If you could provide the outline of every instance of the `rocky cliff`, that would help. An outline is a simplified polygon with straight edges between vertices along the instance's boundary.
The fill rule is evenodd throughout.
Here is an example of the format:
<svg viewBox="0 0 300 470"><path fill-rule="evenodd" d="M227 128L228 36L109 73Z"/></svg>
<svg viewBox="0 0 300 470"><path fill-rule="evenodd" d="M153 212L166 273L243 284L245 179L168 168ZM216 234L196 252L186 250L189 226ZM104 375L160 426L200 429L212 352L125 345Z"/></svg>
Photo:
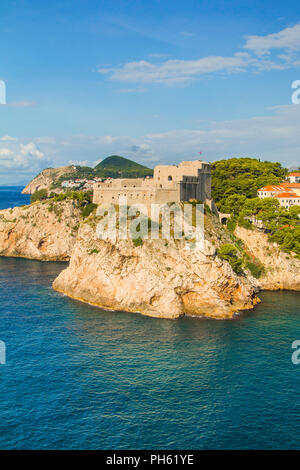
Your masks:
<svg viewBox="0 0 300 470"><path fill-rule="evenodd" d="M162 318L176 318L186 314L222 318L230 318L239 310L251 308L258 301L253 284L245 277L236 275L227 262L223 262L215 256L215 247L207 240L203 249L190 250L185 248L183 242L158 240L145 240L142 246L135 247L131 239L114 242L98 240L93 226L83 223L80 228L68 268L61 273L53 284L54 289L76 299L110 309L136 312Z"/></svg>
<svg viewBox="0 0 300 470"><path fill-rule="evenodd" d="M32 194L36 191L41 189L45 189L50 190L53 183L55 183L61 176L66 175L70 175L76 173L76 169L72 166L64 166L66 167L54 168L48 168L44 170L29 183L27 185L22 192L24 194ZM59 192L57 187L56 192Z"/></svg>
<svg viewBox="0 0 300 470"><path fill-rule="evenodd" d="M238 226L235 230L235 235L243 241L245 248L251 256L256 258L263 264L265 271L261 277L257 280L257 284L260 289L269 290L278 290L283 289L300 291L300 260L295 256L282 252L275 243L270 243L266 234L257 230L248 230Z"/></svg>
<svg viewBox="0 0 300 470"><path fill-rule="evenodd" d="M33 204L29 206L17 207L0 211L0 256L6 256L21 257L40 260L61 261L65 261L69 260L75 243L78 226L80 222L80 210L74 205L72 201L67 201L54 203L50 201L46 201Z"/></svg>
<svg viewBox="0 0 300 470"><path fill-rule="evenodd" d="M95 230L97 219L93 214L84 221L75 201L67 200L59 202L48 200L29 205L0 211L0 256L10 256L52 261L70 261L69 266L58 276L53 285L54 289L74 298L109 309L136 312L162 318L176 318L183 315L195 315L216 318L230 318L238 311L251 308L259 301L256 295L258 289L275 290L279 289L300 290L300 260L294 256L281 252L275 244L269 243L267 237L264 233L237 227L234 235L243 241L245 250L249 256L258 259L264 266L265 270L261 278L255 279L248 273L239 276L235 274L228 263L219 259L215 250L224 244L232 242L230 234L220 225L214 216L205 216L206 241L203 247L191 249L182 241L146 240L139 246L135 246L132 240L104 241L97 238Z"/></svg>

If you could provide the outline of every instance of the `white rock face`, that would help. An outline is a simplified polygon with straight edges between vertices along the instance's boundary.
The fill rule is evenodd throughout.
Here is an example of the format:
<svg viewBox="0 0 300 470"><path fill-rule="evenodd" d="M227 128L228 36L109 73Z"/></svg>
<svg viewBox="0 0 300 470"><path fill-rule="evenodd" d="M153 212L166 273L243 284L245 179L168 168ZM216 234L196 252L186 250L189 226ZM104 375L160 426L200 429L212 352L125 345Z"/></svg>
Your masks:
<svg viewBox="0 0 300 470"><path fill-rule="evenodd" d="M239 226L235 230L235 235L244 242L250 254L258 259L265 266L265 274L257 280L258 287L264 290L300 290L300 259L281 251L276 244L270 243L266 234L255 230L248 230Z"/></svg>
<svg viewBox="0 0 300 470"><path fill-rule="evenodd" d="M258 300L255 295L254 285L244 277L239 277L233 272L228 263L222 261L214 256L214 247L207 242L203 251L195 250L184 250L183 243L158 240L148 240L138 247L134 247L132 240L124 240L113 243L97 239L94 228L87 224L83 224L80 229L68 268L62 272L54 282L53 288L79 300L110 309L137 312L156 317L173 319L185 314L194 315L202 315L217 318L230 318L239 310L252 308Z"/></svg>
<svg viewBox="0 0 300 470"><path fill-rule="evenodd" d="M21 257L40 260L57 261L69 261L75 242L78 228L80 221L80 211L71 201L55 202L52 211L49 202L44 203L42 202L36 203L29 206L17 207L0 211L0 256L6 256Z"/></svg>

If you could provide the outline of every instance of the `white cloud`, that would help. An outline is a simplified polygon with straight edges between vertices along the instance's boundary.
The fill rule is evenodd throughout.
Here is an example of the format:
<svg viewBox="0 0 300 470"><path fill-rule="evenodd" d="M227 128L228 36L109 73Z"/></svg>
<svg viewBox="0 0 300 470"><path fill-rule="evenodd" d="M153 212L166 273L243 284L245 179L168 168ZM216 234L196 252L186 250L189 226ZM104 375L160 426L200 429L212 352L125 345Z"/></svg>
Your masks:
<svg viewBox="0 0 300 470"><path fill-rule="evenodd" d="M17 139L10 136L4 136L0 138L0 141L4 141L7 142L12 141L16 141Z"/></svg>
<svg viewBox="0 0 300 470"><path fill-rule="evenodd" d="M257 54L264 54L268 53L273 49L283 49L300 50L300 22L294 26L288 27L277 33L270 34L265 36L248 36L247 41L244 47L255 52Z"/></svg>
<svg viewBox="0 0 300 470"><path fill-rule="evenodd" d="M241 157L249 156L272 161L279 161L286 165L300 166L300 143L299 139L300 105L291 105L273 107L270 115L254 117L247 119L216 122L201 122L194 124L193 128L170 130L166 132L152 133L137 137L127 136L87 136L83 135L49 139L45 139L41 149L36 144L38 139L20 143L10 142L0 143L0 184L17 183L22 177L24 182L29 180L45 167L52 166L56 167L71 164L86 164L95 165L108 156L113 155L121 155L151 167L158 163L170 163L176 164L183 160L198 159L200 150L204 153L200 156L205 160L213 161L234 156Z"/></svg>
<svg viewBox="0 0 300 470"><path fill-rule="evenodd" d="M161 61L151 62L143 60L125 63L124 65L97 68L99 73L107 75L110 80L131 83L161 83L169 85L173 85L187 83L198 78L203 75L214 73L239 73L247 71L278 70L283 70L288 68L300 66L300 58L298 54L300 47L300 22L294 26L286 28L279 32L263 36L248 36L243 47L249 51L245 52L237 52L230 56L209 56L200 58L193 60L181 60L177 59ZM265 56L272 51L277 51L282 51L270 59ZM162 58L164 54L149 54L153 58ZM183 32L179 34L189 35L193 33L187 33ZM125 89L127 93L131 89Z"/></svg>
<svg viewBox="0 0 300 470"><path fill-rule="evenodd" d="M248 53L240 52L231 57L211 56L196 60L170 60L156 64L151 63L147 61L131 62L126 64L120 68L102 68L97 71L103 74L109 74L111 80L127 82L146 83L153 83L151 82L171 84L185 82L192 80L199 75L220 71L231 73L245 71L247 67L254 61Z"/></svg>
<svg viewBox="0 0 300 470"><path fill-rule="evenodd" d="M30 177L40 172L44 168L50 166L51 162L37 146L34 142L19 143L15 140L8 139L4 139L5 147L0 145L0 181L6 184L17 184L21 181L30 179Z"/></svg>
<svg viewBox="0 0 300 470"><path fill-rule="evenodd" d="M0 160L7 160L11 155L12 157L13 153L10 149L4 148L0 148Z"/></svg>
<svg viewBox="0 0 300 470"><path fill-rule="evenodd" d="M27 100L24 100L22 101L10 103L7 103L8 106L17 107L31 107L35 105L35 103L31 101Z"/></svg>
<svg viewBox="0 0 300 470"><path fill-rule="evenodd" d="M25 157L35 158L39 160L43 159L44 157L44 153L39 150L34 143L30 142L30 143L23 145L24 144L20 144L20 153Z"/></svg>
<svg viewBox="0 0 300 470"><path fill-rule="evenodd" d="M199 158L199 150L203 152L202 158L212 161L233 156L250 156L273 161L280 161L287 165L298 160L300 165L300 143L299 138L300 106L292 105L274 107L270 115L254 117L248 119L217 122L201 122L188 129L179 129L158 133L150 133L139 137L125 136L74 136L64 140L64 154L71 155L84 153L89 161L97 163L109 155L121 155L149 166L153 166L158 163L177 163L183 160L195 159ZM55 147L60 147L59 139ZM61 160L60 165L67 164ZM51 155L50 146L47 152Z"/></svg>

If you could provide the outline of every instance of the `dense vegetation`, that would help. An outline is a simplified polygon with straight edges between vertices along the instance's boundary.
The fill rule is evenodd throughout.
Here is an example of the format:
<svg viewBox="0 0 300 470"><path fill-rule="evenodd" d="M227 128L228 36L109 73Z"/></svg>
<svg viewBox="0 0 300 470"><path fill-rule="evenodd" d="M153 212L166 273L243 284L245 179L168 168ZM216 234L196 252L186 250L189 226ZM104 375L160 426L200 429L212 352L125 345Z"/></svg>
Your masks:
<svg viewBox="0 0 300 470"><path fill-rule="evenodd" d="M272 198L258 199L260 198L247 199L243 196L239 196L235 201L234 207L232 211L232 215L227 225L230 230L233 230L237 224L246 228L252 228L252 222L253 217L258 220L263 222L265 228L269 235L269 240L278 244L282 250L288 253L293 252L300 256L300 206L296 205L292 206L288 209L281 207L277 199Z"/></svg>
<svg viewBox="0 0 300 470"><path fill-rule="evenodd" d="M292 206L289 210L281 207L278 200L273 198L259 199L256 191L261 187L268 185L278 185L286 178L287 171L280 163L266 162L249 158L230 158L232 159L217 161L212 166L212 194L219 210L224 213L230 213L231 217L227 224L227 228L232 232L237 224L249 229L253 227L252 221L254 217L258 220L263 222L265 228L269 235L269 240L277 243L283 251L296 253L300 258L300 206ZM230 264L234 266L235 261L232 249L229 254ZM247 268L256 270L249 260Z"/></svg>
<svg viewBox="0 0 300 470"><path fill-rule="evenodd" d="M96 204L92 203L92 196L89 192L77 191L68 191L64 193L57 194L52 192L48 195L47 189L43 189L35 192L31 197L31 204L38 201L49 200L49 212L55 211L55 203L64 201L65 200L72 200L80 210L83 218L87 218L92 212L96 210L97 206Z"/></svg>
<svg viewBox="0 0 300 470"><path fill-rule="evenodd" d="M221 212L228 213L232 213L232 208L231 204L234 199L230 199L230 196L242 195L246 198L253 198L257 196L257 189L266 185L274 184L278 184L286 177L287 170L282 167L280 163L266 162L251 158L230 158L232 159L216 161L212 165L212 196L216 203L218 208Z"/></svg>

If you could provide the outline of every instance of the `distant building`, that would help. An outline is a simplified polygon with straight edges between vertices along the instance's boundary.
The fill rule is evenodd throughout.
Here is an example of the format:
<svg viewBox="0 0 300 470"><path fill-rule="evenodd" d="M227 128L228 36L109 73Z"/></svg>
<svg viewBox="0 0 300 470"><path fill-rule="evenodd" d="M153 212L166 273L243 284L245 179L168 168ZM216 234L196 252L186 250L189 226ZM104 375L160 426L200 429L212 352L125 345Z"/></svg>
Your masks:
<svg viewBox="0 0 300 470"><path fill-rule="evenodd" d="M92 189L94 184L96 183L96 178L95 180L79 179L75 179L74 181L72 180L66 180L61 183L61 187L66 188L72 189L79 188L82 190L87 190Z"/></svg>
<svg viewBox="0 0 300 470"><path fill-rule="evenodd" d="M73 188L78 187L78 183L75 182L71 180L66 180L61 183L61 187L66 188Z"/></svg>
<svg viewBox="0 0 300 470"><path fill-rule="evenodd" d="M293 183L285 182L281 184L287 191L295 193L299 196L300 196L300 183Z"/></svg>
<svg viewBox="0 0 300 470"><path fill-rule="evenodd" d="M294 171L296 172L292 172L288 174L288 179L290 183L300 183L300 172L298 171Z"/></svg>
<svg viewBox="0 0 300 470"><path fill-rule="evenodd" d="M275 196L279 201L280 205L288 209L289 208L294 205L300 205L300 196L297 195L297 194L289 192L282 192L275 195Z"/></svg>
<svg viewBox="0 0 300 470"><path fill-rule="evenodd" d="M278 186L271 185L258 189L258 195L260 199L267 198L277 198L281 206L288 208L295 204L300 205L300 183L291 183L285 182Z"/></svg>

